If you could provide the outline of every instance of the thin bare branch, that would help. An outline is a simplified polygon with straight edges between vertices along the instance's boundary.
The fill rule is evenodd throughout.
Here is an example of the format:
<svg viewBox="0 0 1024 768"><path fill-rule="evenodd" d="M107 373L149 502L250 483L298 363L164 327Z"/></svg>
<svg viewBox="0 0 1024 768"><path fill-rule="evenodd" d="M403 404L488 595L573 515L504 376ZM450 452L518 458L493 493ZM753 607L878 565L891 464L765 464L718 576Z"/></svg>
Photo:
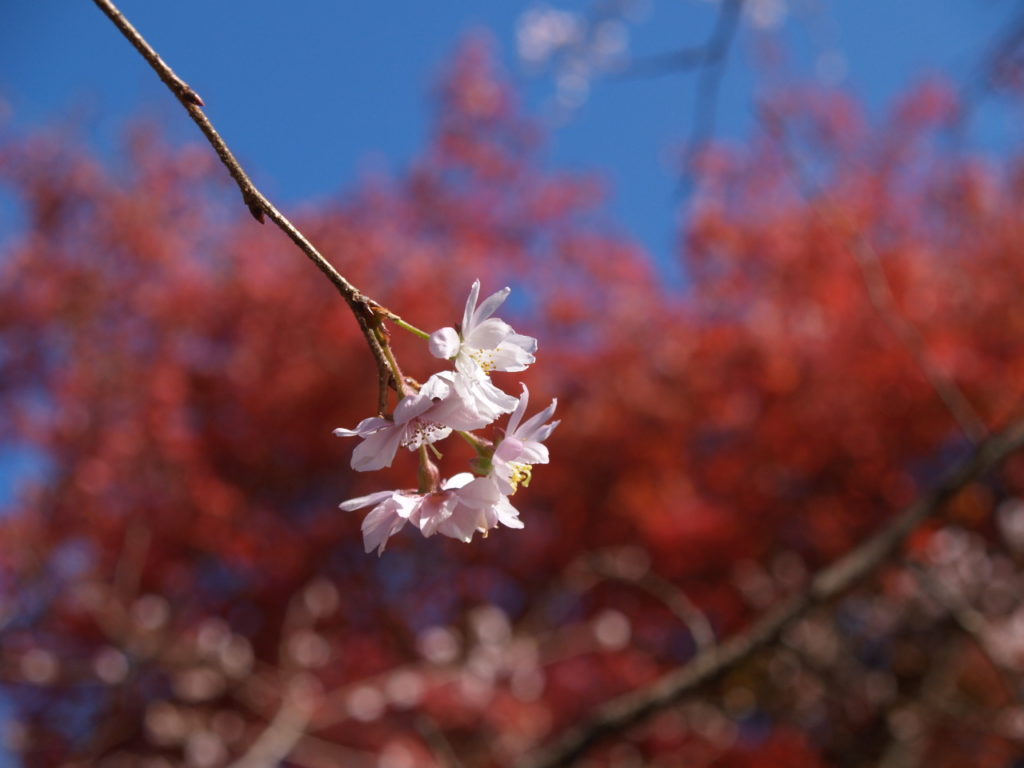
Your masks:
<svg viewBox="0 0 1024 768"><path fill-rule="evenodd" d="M817 574L803 591L785 600L742 633L696 656L689 662L650 685L631 692L607 703L591 718L570 729L550 747L539 754L527 757L521 764L525 768L552 768L570 765L602 740L638 724L721 677L776 640L783 629L812 608L834 599L870 575L891 556L922 523L939 513L947 501L966 485L998 466L1007 456L1024 446L1024 421L1019 421L976 447L965 461L949 472L939 484L904 510L889 524L846 555Z"/></svg>
<svg viewBox="0 0 1024 768"><path fill-rule="evenodd" d="M432 718L421 712L414 717L413 723L416 730L427 744L433 753L438 765L447 768L462 768L463 764L459 759L454 749L442 730Z"/></svg>
<svg viewBox="0 0 1024 768"><path fill-rule="evenodd" d="M690 135L684 151L684 183L688 180L692 163L714 134L718 94L729 51L738 29L744 0L721 0L713 29L704 43L662 54L636 59L618 74L618 78L648 77L683 71L698 70L698 77L693 107L693 119Z"/></svg>
<svg viewBox="0 0 1024 768"><path fill-rule="evenodd" d="M988 432L984 423L961 389L935 366L927 352L924 340L917 328L907 320L899 310L888 279L885 274L878 254L863 234L857 234L852 245L853 254L862 272L869 298L879 315L915 360L919 369L966 435L974 442L984 439Z"/></svg>
<svg viewBox="0 0 1024 768"><path fill-rule="evenodd" d="M721 0L721 6L718 17L707 46L707 52L700 70L694 106L694 120L686 151L687 166L697 156L714 134L719 89L727 58L728 51L737 31L742 10L743 0Z"/></svg>
<svg viewBox="0 0 1024 768"><path fill-rule="evenodd" d="M251 214L261 223L268 218L321 270L347 302L356 319L376 362L383 392L391 378L385 353L374 331L380 320L377 303L365 296L337 271L292 222L283 214L260 192L201 108L204 103L197 93L171 69L111 0L93 0L96 4L144 58L177 98L204 135L236 183Z"/></svg>
<svg viewBox="0 0 1024 768"><path fill-rule="evenodd" d="M594 552L585 557L587 564L594 573L604 579L617 581L634 586L643 591L661 603L686 626L698 650L706 650L715 644L714 633L708 618L679 587L649 570L635 575L616 565L615 559L600 552Z"/></svg>
<svg viewBox="0 0 1024 768"><path fill-rule="evenodd" d="M301 674L293 676L288 683L279 708L272 720L240 758L231 764L230 768L273 768L281 764L304 737L315 707L315 684L307 677Z"/></svg>
<svg viewBox="0 0 1024 768"><path fill-rule="evenodd" d="M708 42L666 53L657 54L634 59L623 69L615 74L616 79L648 77L692 70L704 64L708 55Z"/></svg>
<svg viewBox="0 0 1024 768"><path fill-rule="evenodd" d="M1003 25L999 36L984 53L980 60L968 74L960 89L960 107L959 122L963 125L985 97L990 96L1009 83L1019 82L1024 63L1024 12L1017 10L1013 18Z"/></svg>
<svg viewBox="0 0 1024 768"><path fill-rule="evenodd" d="M706 40L699 44L664 53L635 58L616 75L620 78L647 77L713 66L724 59L735 32L743 0L724 0L720 5L713 30Z"/></svg>

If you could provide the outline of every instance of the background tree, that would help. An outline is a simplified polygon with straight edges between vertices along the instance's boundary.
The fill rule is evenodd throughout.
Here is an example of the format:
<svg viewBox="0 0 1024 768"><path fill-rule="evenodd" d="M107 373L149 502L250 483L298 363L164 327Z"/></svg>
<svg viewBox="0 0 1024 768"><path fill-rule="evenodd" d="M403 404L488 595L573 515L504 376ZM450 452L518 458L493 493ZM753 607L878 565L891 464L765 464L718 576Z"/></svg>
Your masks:
<svg viewBox="0 0 1024 768"><path fill-rule="evenodd" d="M742 657L680 702L657 703L652 684L695 659L705 659L812 583L809 575L866 541L974 449L976 436L1011 426L1021 404L1020 167L945 151L941 136L956 115L956 99L939 85L913 92L882 131L870 132L853 102L822 93L784 93L763 109L763 129L746 147L702 153L694 208L679 249L692 282L684 292L664 288L648 256L601 220L597 182L539 171L540 136L478 42L455 57L439 90L434 138L404 176L378 179L346 198L303 212L298 225L353 282L426 329L449 324L473 278L518 289L517 327L540 337L546 360L525 377L539 401L558 395L564 423L550 440L553 458L521 505L526 528L469 544L398 536L381 560L362 554L357 515L338 512L337 502L380 486L347 470L348 450L329 430L356 422L377 398L372 357L336 293L275 230L254 224L206 146L170 147L151 126L130 133L120 167L105 167L58 135L6 139L0 160L5 185L22 204L25 222L0 263L0 430L5 445L38 457L40 481L25 487L0 521L5 606L0 665L12 717L6 743L29 765L514 765L573 729L592 730L597 706L626 692L652 703L628 728L611 727L578 758L599 765L817 766L1011 764L1021 744L1021 461L1012 458L996 476L963 475L956 498L918 531L904 554L852 591L812 606L759 653ZM421 342L392 339L408 370L429 364Z"/></svg>

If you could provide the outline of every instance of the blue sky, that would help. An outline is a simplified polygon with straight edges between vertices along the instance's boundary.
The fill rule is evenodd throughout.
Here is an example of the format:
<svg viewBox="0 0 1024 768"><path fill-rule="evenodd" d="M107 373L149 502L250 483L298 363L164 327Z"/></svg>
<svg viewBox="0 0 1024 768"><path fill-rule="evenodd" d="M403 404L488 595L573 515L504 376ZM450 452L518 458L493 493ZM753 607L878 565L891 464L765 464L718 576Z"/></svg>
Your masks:
<svg viewBox="0 0 1024 768"><path fill-rule="evenodd" d="M429 120L429 88L460 37L478 28L491 31L508 72L521 86L527 110L544 119L554 90L552 77L529 75L516 53L516 24L527 10L545 6L508 0L366 3L327 1L121 0L122 10L208 103L208 114L272 198L286 204L326 196L349 187L368 169L400 170L423 144ZM1011 0L747 0L748 10L785 10L776 27L758 28L754 12L746 15L722 81L717 136L742 137L752 123L752 95L766 83L753 55L760 42L776 39L790 52L789 74L812 81L822 55L840 56L847 74L842 84L859 95L876 114L905 88L929 74L943 73L958 83L967 78L988 46L1015 11ZM74 117L85 125L90 142L105 152L112 147L127 118L143 113L155 114L175 139L197 138L198 133L144 63L89 0L7 0L0 40L0 97L9 104L9 121L18 131ZM679 72L654 78L595 80L586 102L553 128L549 157L550 166L600 172L610 183L610 215L662 260L672 251L677 178L666 160L678 151L690 127L695 76ZM701 41L712 27L717 7L713 0L644 0L639 20L629 25L629 50L636 55L661 53ZM1000 114L982 119L979 142L1003 148L1011 137L1010 121ZM599 3L571 0L547 6L581 12Z"/></svg>

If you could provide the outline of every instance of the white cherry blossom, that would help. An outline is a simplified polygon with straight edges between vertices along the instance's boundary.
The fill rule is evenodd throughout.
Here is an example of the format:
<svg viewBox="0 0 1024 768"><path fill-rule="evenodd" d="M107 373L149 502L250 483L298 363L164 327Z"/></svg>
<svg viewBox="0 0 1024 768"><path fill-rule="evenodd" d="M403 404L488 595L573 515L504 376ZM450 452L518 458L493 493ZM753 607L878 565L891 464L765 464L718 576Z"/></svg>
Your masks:
<svg viewBox="0 0 1024 768"><path fill-rule="evenodd" d="M461 398L490 423L503 414L513 412L518 400L494 385L487 374L478 368L463 372L448 372L437 376L445 375Z"/></svg>
<svg viewBox="0 0 1024 768"><path fill-rule="evenodd" d="M390 466L399 446L414 450L447 437L454 430L469 430L478 429L492 422L494 418L490 410L482 413L475 404L478 399L463 386L455 386L456 376L449 371L433 375L416 394L405 396L399 403L390 419L378 416L365 419L353 429L337 428L333 434L343 437L359 436L364 440L352 453L351 467L358 471L371 471Z"/></svg>
<svg viewBox="0 0 1024 768"><path fill-rule="evenodd" d="M529 400L529 389L522 384L523 392L514 411L510 417L504 437L497 446L491 460L491 474L500 492L506 495L513 495L520 484L527 486L531 477L532 465L549 463L549 453L547 447L543 444L560 422L551 420L557 406L557 399L553 399L548 407L522 423Z"/></svg>
<svg viewBox="0 0 1024 768"><path fill-rule="evenodd" d="M410 516L410 521L419 527L424 537L431 537L451 517L461 502L457 491L473 481L473 475L467 472L462 472L442 482L440 490L423 495Z"/></svg>
<svg viewBox="0 0 1024 768"><path fill-rule="evenodd" d="M510 294L510 288L506 287L490 296L477 306L481 282L477 279L473 284L466 304L460 332L452 327L446 327L432 333L429 340L430 351L436 357L444 359L454 359L456 369L466 376L481 370L486 373L493 371L522 371L535 361L537 342L535 338L516 333L510 325L492 316Z"/></svg>
<svg viewBox="0 0 1024 768"><path fill-rule="evenodd" d="M399 531L405 525L421 498L419 494L410 491L384 491L348 500L340 505L341 510L350 511L372 505L375 505L363 521L361 527L364 543L364 550L367 554L376 548L379 556L383 553L388 539Z"/></svg>
<svg viewBox="0 0 1024 768"><path fill-rule="evenodd" d="M506 495L501 492L492 477L478 477L457 490L456 494L458 501L448 518L438 527L438 531L444 535L466 542L471 541L475 532L485 533L501 524L507 527L520 529L525 526L519 519L519 512L509 501Z"/></svg>
<svg viewBox="0 0 1024 768"><path fill-rule="evenodd" d="M513 397L495 385L489 375L492 371L522 371L534 362L537 340L515 332L510 325L493 316L511 292L506 286L479 303L480 280L473 283L460 326L442 328L429 336L429 348L433 356L453 361L455 369L433 374L417 392L402 397L391 416L375 416L361 421L354 429L336 428L337 436L362 438L351 457L351 467L360 472L390 467L400 446L414 451L443 439L455 431L468 433L488 425L504 414L512 414L496 443L471 435L464 435L477 447L478 455L471 465L478 476L465 471L440 482L440 472L425 449L420 454L419 490L388 490L349 500L340 505L344 511L372 507L361 524L365 550L382 554L389 539L410 522L425 538L439 534L466 542L499 526L524 528L518 511L508 499L521 487L529 484L533 464L549 463L548 448L543 444L560 422L552 420L558 402L553 400L547 408L524 421L530 393L524 384L520 398Z"/></svg>
<svg viewBox="0 0 1024 768"><path fill-rule="evenodd" d="M424 537L430 537L437 533L466 542L471 541L476 531L484 533L500 524L513 528L523 528L517 511L500 491L492 478L475 478L469 473L460 473L442 482L439 490L426 493L417 493L410 490L389 490L351 499L339 505L342 510L351 511L373 505L361 526L365 553L377 549L379 555L383 553L389 538L399 532L409 522L420 529Z"/></svg>

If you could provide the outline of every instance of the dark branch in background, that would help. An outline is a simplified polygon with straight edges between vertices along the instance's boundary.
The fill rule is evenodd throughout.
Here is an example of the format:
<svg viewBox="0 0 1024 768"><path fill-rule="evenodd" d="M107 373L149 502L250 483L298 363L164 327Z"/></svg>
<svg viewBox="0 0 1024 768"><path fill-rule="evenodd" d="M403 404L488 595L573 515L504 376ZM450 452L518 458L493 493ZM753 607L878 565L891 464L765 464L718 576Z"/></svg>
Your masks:
<svg viewBox="0 0 1024 768"><path fill-rule="evenodd" d="M262 223L267 216L324 273L349 305L375 358L381 382L379 409L382 413L386 406L386 388L392 377L384 348L388 344L380 329L381 315L389 315L378 304L365 296L343 277L312 244L257 188L202 110L204 103L198 94L173 71L110 0L93 0L144 58L174 94L200 129L240 189L244 202L253 216ZM401 390L401 384L395 379L395 388Z"/></svg>
<svg viewBox="0 0 1024 768"><path fill-rule="evenodd" d="M876 311L914 359L919 369L967 437L975 444L986 437L987 430L983 421L962 390L933 363L927 351L925 341L920 332L899 310L889 282L884 272L879 256L864 234L857 233L850 248L862 272L868 296Z"/></svg>
<svg viewBox="0 0 1024 768"><path fill-rule="evenodd" d="M314 686L306 676L296 675L287 682L280 706L268 725L260 733L241 757L231 763L227 768L269 768L280 765L293 751L296 745L302 740L313 713L315 697L312 693Z"/></svg>
<svg viewBox="0 0 1024 768"><path fill-rule="evenodd" d="M721 0L721 7L714 29L707 45L707 53L700 70L694 106L694 121L685 156L685 168L689 169L690 164L714 133L717 103L720 84L724 71L728 51L736 33L744 0Z"/></svg>
<svg viewBox="0 0 1024 768"><path fill-rule="evenodd" d="M615 74L620 79L657 76L692 70L704 64L708 56L708 42L670 52L648 56L636 59L621 71Z"/></svg>
<svg viewBox="0 0 1024 768"><path fill-rule="evenodd" d="M961 88L961 108L960 121L966 120L978 102L991 93L1005 87L1016 78L1020 80L1024 75L1024 12L1018 12L1017 16L1004 27L998 41L989 48L981 62L974 70Z"/></svg>
<svg viewBox="0 0 1024 768"><path fill-rule="evenodd" d="M712 136L714 132L718 94L729 50L737 32L744 0L720 0L719 10L711 33L704 43L669 53L638 59L621 73L620 77L653 76L695 69L699 70L697 86L693 109L694 114L691 131L684 154L684 167L688 176L691 163Z"/></svg>
<svg viewBox="0 0 1024 768"><path fill-rule="evenodd" d="M634 586L656 599L685 625L698 650L705 650L715 644L714 633L708 618L689 598L685 593L674 584L651 571L645 571L640 574L631 574L629 570L617 565L614 557L602 552L594 552L584 558L588 567L600 578L617 581Z"/></svg>
<svg viewBox="0 0 1024 768"><path fill-rule="evenodd" d="M444 733L434 720L423 713L419 713L414 717L413 724L415 729L431 749L437 765L441 768L464 768L462 764Z"/></svg>
<svg viewBox="0 0 1024 768"><path fill-rule="evenodd" d="M623 78L655 76L691 70L696 68L713 66L724 59L735 33L743 0L722 0L715 23L714 29L705 42L678 50L635 59L624 69L617 76Z"/></svg>
<svg viewBox="0 0 1024 768"><path fill-rule="evenodd" d="M966 460L947 474L939 484L904 510L887 526L830 566L818 572L803 591L787 599L743 632L727 641L697 654L691 661L652 684L607 702L591 719L569 729L562 738L545 751L522 762L523 768L552 768L569 765L603 740L640 723L721 677L776 640L784 628L813 608L833 600L869 576L885 562L921 524L938 514L945 503L959 491L997 466L1009 455L1024 446L1024 423L1023 419L977 446Z"/></svg>

